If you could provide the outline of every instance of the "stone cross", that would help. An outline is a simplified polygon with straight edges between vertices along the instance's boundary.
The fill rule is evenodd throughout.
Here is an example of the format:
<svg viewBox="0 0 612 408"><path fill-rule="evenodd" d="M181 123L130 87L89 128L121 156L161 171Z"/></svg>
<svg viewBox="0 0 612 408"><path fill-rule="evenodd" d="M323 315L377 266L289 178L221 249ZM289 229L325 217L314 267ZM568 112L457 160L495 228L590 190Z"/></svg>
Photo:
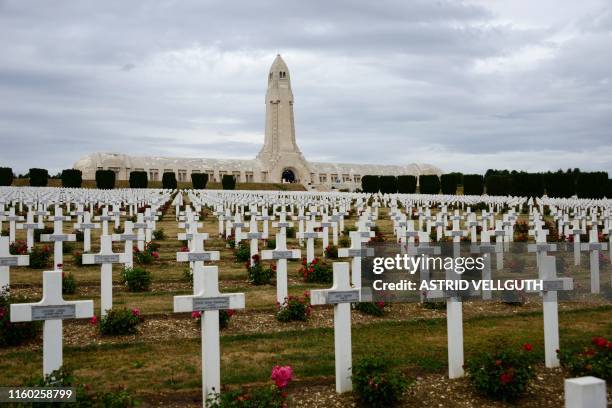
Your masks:
<svg viewBox="0 0 612 408"><path fill-rule="evenodd" d="M218 266L203 266L199 265L194 270L194 295L180 296L174 296L174 312L179 313L196 311L201 312L202 360L202 379L203 405L207 406L206 400L210 396L221 392L220 383L220 351L219 328L219 310L236 309L245 309L245 298L244 293L220 293L218 285Z"/></svg>
<svg viewBox="0 0 612 408"><path fill-rule="evenodd" d="M84 241L83 246L84 247L83 252L91 252L91 229L100 229L100 224L91 222L91 213L87 211L83 215L83 222L75 224L75 228L83 232Z"/></svg>
<svg viewBox="0 0 612 408"><path fill-rule="evenodd" d="M600 250L607 250L607 243L599 243L598 236L598 232L596 227L590 230L589 243L585 243L581 244L581 251L590 251L590 264L591 286L591 293L597 294L600 293L600 275L599 254Z"/></svg>
<svg viewBox="0 0 612 408"><path fill-rule="evenodd" d="M146 208L145 211L143 218L143 221L148 224L148 226L145 230L145 239L147 243L151 242L152 240L152 232L155 230L157 217L154 213L153 215L151 208Z"/></svg>
<svg viewBox="0 0 612 408"><path fill-rule="evenodd" d="M471 246L471 253L483 253L483 262L484 266L482 270L482 280L485 281L491 280L491 254L496 252L496 246L490 243L490 236L488 231L483 230L481 233L481 244L473 243ZM483 289L483 300L492 300L492 295L491 290Z"/></svg>
<svg viewBox="0 0 612 408"><path fill-rule="evenodd" d="M234 221L232 222L232 226L234 229L234 235L236 246L238 246L238 245L243 238L242 229L245 225L242 221L241 218L240 213L237 212L234 217Z"/></svg>
<svg viewBox="0 0 612 408"><path fill-rule="evenodd" d="M30 210L27 215L27 219L25 223L17 225L17 228L26 230L26 239L28 251L31 251L34 245L34 230L44 229L44 224L42 221L34 222L34 213Z"/></svg>
<svg viewBox="0 0 612 408"><path fill-rule="evenodd" d="M548 368L559 367L559 360L556 352L559 348L558 306L557 297L557 291L568 291L573 289L573 279L568 277L560 278L556 277L556 264L554 256L543 255L541 259L539 270L540 278L542 282L543 309L544 329L545 355L545 363ZM530 292L535 292L535 290L527 290Z"/></svg>
<svg viewBox="0 0 612 408"><path fill-rule="evenodd" d="M112 241L123 241L124 243L125 268L133 268L133 242L138 240L138 236L133 230L133 223L130 221L125 221L124 226L124 230L123 234L112 234Z"/></svg>
<svg viewBox="0 0 612 408"><path fill-rule="evenodd" d="M272 226L278 229L279 229L281 236L282 234L285 238L286 236L286 228L288 227L292 227L294 223L290 222L286 222L286 214L284 205L279 213L279 220L278 222L274 222L273 221Z"/></svg>
<svg viewBox="0 0 612 408"><path fill-rule="evenodd" d="M137 218L137 222L133 224L133 228L137 229L137 247L140 251L144 251L146 236L150 234L150 224L144 221L144 214L138 212Z"/></svg>
<svg viewBox="0 0 612 408"><path fill-rule="evenodd" d="M102 235L108 235L108 222L113 220L113 217L108 214L108 209L109 208L105 207L103 208L102 209L102 215L95 217L94 220L103 222L102 223Z"/></svg>
<svg viewBox="0 0 612 408"><path fill-rule="evenodd" d="M76 241L76 234L63 234L63 221L71 221L69 216L63 217L62 207L56 206L54 216L50 218L54 223L54 230L52 234L42 234L40 238L41 242L54 242L54 269L60 268L59 265L63 265L63 241Z"/></svg>
<svg viewBox="0 0 612 408"><path fill-rule="evenodd" d="M606 381L596 377L588 376L569 379L565 379L564 383L565 405L566 408L606 408L607 404L606 387Z"/></svg>
<svg viewBox="0 0 612 408"><path fill-rule="evenodd" d="M430 255L439 255L441 252L441 248L438 246L430 246L430 234L427 232L418 231L419 244L415 251L417 255L423 255L423 262L421 263L420 272L419 270L420 276L419 277L421 282L430 280L430 276L428 266L428 259ZM421 299L424 300L426 296L421 292Z"/></svg>
<svg viewBox="0 0 612 408"><path fill-rule="evenodd" d="M263 233L258 232L258 223L255 218L256 217L251 217L249 225L250 227L250 231L242 235L242 238L250 240L250 265L253 266L255 262L253 256L259 253L258 246L258 240L264 238Z"/></svg>
<svg viewBox="0 0 612 408"><path fill-rule="evenodd" d="M100 252L97 254L83 254L82 257L83 264L97 264L101 265L101 316L106 316L107 312L112 308L113 299L112 290L112 272L113 264L117 263L121 263L125 264L128 260L125 254L117 254L112 252L112 237L109 235L102 235L100 238L101 243Z"/></svg>
<svg viewBox="0 0 612 408"><path fill-rule="evenodd" d="M310 220L309 216L304 214L304 207L300 206L297 216L293 216L294 219L298 220L298 231L297 236L299 240L300 245L303 245L303 238L301 238L304 232L304 226L305 226L304 222Z"/></svg>
<svg viewBox="0 0 612 408"><path fill-rule="evenodd" d="M0 239L0 293L10 286L10 266L25 266L29 264L29 255L10 255L10 245L8 237L2 236Z"/></svg>
<svg viewBox="0 0 612 408"><path fill-rule="evenodd" d="M287 249L285 235L281 232L276 235L276 248L273 250L266 250L262 251L262 259L266 260L271 259L276 260L277 290L277 303L282 304L288 296L287 263L287 259L299 259L301 255L301 251L298 249Z"/></svg>
<svg viewBox="0 0 612 408"><path fill-rule="evenodd" d="M352 257L351 272L352 270L351 280L353 285L357 288L361 288L361 273L362 257L374 256L374 248L362 248L362 243L368 240L364 239L358 231L351 231L349 234L351 241L351 248L342 248L338 249L338 257Z"/></svg>
<svg viewBox="0 0 612 408"><path fill-rule="evenodd" d="M310 220L306 222L306 231L301 233L297 234L298 238L306 240L306 260L309 264L314 258L314 239L321 239L323 234L320 232L315 232L314 230L315 222Z"/></svg>
<svg viewBox="0 0 612 408"><path fill-rule="evenodd" d="M220 255L219 251L204 251L204 240L208 239L209 235L206 233L196 233L192 235L191 248L189 252L177 252L176 255L177 262L190 262L194 271L204 265L204 261L217 261L220 259Z"/></svg>
<svg viewBox="0 0 612 408"><path fill-rule="evenodd" d="M493 231L495 237L496 247L496 266L497 270L503 269L504 257L504 253L505 249L504 240L506 234L502 221L498 220L495 223L496 227Z"/></svg>
<svg viewBox="0 0 612 408"><path fill-rule="evenodd" d="M574 249L574 262L575 266L581 265L580 264L581 259L580 252L581 247L580 243L581 239L580 235L586 233L586 230L579 227L579 220L576 218L574 218L572 226L567 232L571 235L573 235Z"/></svg>
<svg viewBox="0 0 612 408"><path fill-rule="evenodd" d="M269 221L274 219L272 218L275 218L268 215L268 210L265 206L262 210L262 215L256 217L257 222L258 221L262 221L263 222L262 231L263 235L265 238L263 239L268 239L269 233Z"/></svg>
<svg viewBox="0 0 612 408"><path fill-rule="evenodd" d="M43 332L43 375L47 375L63 366L63 351L62 324L64 319L89 318L93 317L93 301L89 300L75 301L65 301L62 296L62 271L44 271L43 276L43 297L41 301L36 303L11 304L11 322L44 321Z"/></svg>
<svg viewBox="0 0 612 408"><path fill-rule="evenodd" d="M11 207L6 217L5 216L5 220L9 221L9 237L10 243L14 243L15 242L16 230L16 222L21 221L23 221L23 217L15 214L15 208Z"/></svg>
<svg viewBox="0 0 612 408"><path fill-rule="evenodd" d="M360 301L360 290L351 287L349 276L349 264L345 262L333 262L333 285L330 289L316 290L311 290L311 304L315 305L334 304L334 328L335 362L336 393L342 393L352 391L352 352L351 329L351 303L355 303Z"/></svg>

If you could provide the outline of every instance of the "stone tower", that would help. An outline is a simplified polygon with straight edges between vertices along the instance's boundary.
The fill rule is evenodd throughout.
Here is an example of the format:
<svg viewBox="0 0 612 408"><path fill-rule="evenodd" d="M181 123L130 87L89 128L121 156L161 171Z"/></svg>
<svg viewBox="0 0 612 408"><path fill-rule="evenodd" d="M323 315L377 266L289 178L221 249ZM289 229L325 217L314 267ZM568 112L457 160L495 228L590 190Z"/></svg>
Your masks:
<svg viewBox="0 0 612 408"><path fill-rule="evenodd" d="M268 77L268 86L266 94L266 110L265 139L264 144L257 157L263 168L268 172L267 179L271 182L279 182L283 179L290 181L295 181L305 184L310 183L310 171L307 163L296 143L293 106L294 100L291 88L290 75L288 68L281 56L277 55L270 69Z"/></svg>

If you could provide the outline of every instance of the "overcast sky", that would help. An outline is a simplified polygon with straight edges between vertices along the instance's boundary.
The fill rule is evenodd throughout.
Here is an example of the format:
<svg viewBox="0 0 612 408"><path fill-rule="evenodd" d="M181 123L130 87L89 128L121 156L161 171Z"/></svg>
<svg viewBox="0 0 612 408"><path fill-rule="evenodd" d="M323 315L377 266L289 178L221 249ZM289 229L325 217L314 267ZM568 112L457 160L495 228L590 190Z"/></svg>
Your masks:
<svg viewBox="0 0 612 408"><path fill-rule="evenodd" d="M160 156L254 158L263 143L266 75L276 53L281 53L292 74L297 142L308 160L323 161L406 164L412 162L431 163L446 171L483 172L488 168L543 170L573 167L612 172L612 2L606 0L354 1L272 1L130 0L54 1L0 0L0 166L12 166L17 173L38 166L54 171L71 167L80 156L97 151Z"/></svg>

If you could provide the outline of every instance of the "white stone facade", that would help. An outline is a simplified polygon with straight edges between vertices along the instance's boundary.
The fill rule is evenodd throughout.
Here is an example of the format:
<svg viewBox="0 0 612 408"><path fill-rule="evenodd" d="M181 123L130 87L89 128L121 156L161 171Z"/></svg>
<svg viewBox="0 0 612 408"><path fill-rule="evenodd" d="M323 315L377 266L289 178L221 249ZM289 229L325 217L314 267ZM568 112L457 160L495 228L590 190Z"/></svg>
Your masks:
<svg viewBox="0 0 612 408"><path fill-rule="evenodd" d="M115 171L118 180L127 180L131 171L146 171L150 181L160 181L164 172L174 172L178 181L190 182L192 173L208 173L210 181L220 181L223 175L235 175L238 182L270 182L295 181L312 188L319 186L353 189L360 186L362 175L404 175L441 174L441 170L434 166L425 164L393 165L374 165L307 162L296 143L293 107L294 101L288 68L279 54L274 61L269 72L266 99L266 120L264 145L255 159L247 160L192 158L141 157L110 153L94 153L83 157L74 164L74 168L83 171L83 179L94 179L96 170L101 169Z"/></svg>

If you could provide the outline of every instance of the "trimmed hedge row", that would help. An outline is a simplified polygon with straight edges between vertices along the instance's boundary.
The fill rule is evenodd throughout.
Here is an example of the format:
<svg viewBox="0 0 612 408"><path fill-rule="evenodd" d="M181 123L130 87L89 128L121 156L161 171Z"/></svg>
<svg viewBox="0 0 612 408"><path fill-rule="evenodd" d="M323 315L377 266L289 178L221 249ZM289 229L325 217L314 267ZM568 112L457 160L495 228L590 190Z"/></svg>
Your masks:
<svg viewBox="0 0 612 408"><path fill-rule="evenodd" d="M47 169L34 168L29 169L29 182L30 186L39 187L46 187L48 184L49 175Z"/></svg>
<svg viewBox="0 0 612 408"><path fill-rule="evenodd" d="M477 174L467 174L463 176L464 195L482 195L484 191L484 176Z"/></svg>
<svg viewBox="0 0 612 408"><path fill-rule="evenodd" d="M222 180L222 188L225 190L234 190L235 188L236 182L236 178L232 175L223 175Z"/></svg>
<svg viewBox="0 0 612 408"><path fill-rule="evenodd" d="M398 192L404 194L413 194L416 192L417 182L417 177L412 175L402 175L397 177L398 183Z"/></svg>
<svg viewBox="0 0 612 408"><path fill-rule="evenodd" d="M12 184L14 177L13 173L12 168L6 167L0 167L0 186L9 186Z"/></svg>
<svg viewBox="0 0 612 408"><path fill-rule="evenodd" d="M165 189L170 189L172 190L177 189L177 182L176 177L174 172L164 172L162 178L162 187Z"/></svg>
<svg viewBox="0 0 612 408"><path fill-rule="evenodd" d="M115 189L116 176L114 171L110 170L97 170L95 175L96 183L96 187L99 189Z"/></svg>
<svg viewBox="0 0 612 408"><path fill-rule="evenodd" d="M70 188L81 188L82 184L82 174L81 170L73 169L64 169L61 174L62 186Z"/></svg>
<svg viewBox="0 0 612 408"><path fill-rule="evenodd" d="M130 172L129 180L129 184L130 188L139 188L143 189L148 187L148 175L146 171L134 171Z"/></svg>
<svg viewBox="0 0 612 408"><path fill-rule="evenodd" d="M438 194L440 191L440 178L436 175L419 175L419 190L421 194Z"/></svg>
<svg viewBox="0 0 612 408"><path fill-rule="evenodd" d="M202 173L191 173L191 178L193 189L205 189L208 181L208 174Z"/></svg>

